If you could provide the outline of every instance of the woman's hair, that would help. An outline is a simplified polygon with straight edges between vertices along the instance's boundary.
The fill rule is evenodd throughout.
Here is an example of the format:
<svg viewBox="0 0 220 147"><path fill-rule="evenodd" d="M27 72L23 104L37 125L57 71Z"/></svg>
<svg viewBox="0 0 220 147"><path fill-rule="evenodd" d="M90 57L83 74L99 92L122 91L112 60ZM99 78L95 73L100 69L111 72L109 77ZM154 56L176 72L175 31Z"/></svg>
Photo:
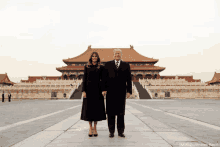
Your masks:
<svg viewBox="0 0 220 147"><path fill-rule="evenodd" d="M95 64L100 64L101 60L100 62L100 58L97 52L92 52L92 53L89 60L89 64L92 65L92 58L93 54L96 54L97 58L97 63Z"/></svg>

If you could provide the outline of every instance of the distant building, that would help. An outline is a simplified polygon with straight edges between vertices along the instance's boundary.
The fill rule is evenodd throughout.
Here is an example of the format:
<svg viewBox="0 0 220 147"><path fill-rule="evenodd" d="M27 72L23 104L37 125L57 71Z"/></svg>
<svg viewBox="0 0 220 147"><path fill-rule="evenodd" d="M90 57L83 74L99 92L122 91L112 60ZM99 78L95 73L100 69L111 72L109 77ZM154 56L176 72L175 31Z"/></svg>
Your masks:
<svg viewBox="0 0 220 147"><path fill-rule="evenodd" d="M21 80L21 83L30 83L28 82L32 83L36 81L37 80L57 80L61 79L61 76L28 76L28 80Z"/></svg>
<svg viewBox="0 0 220 147"><path fill-rule="evenodd" d="M55 80L64 79L82 79L83 77L85 64L87 64L92 52L97 52L99 55L102 64L105 65L105 63L111 60L114 60L113 54L114 54L113 50L117 48L91 48L91 44L86 51L80 55L72 58L67 59L63 59L63 62L68 65L67 66L61 67L55 69L62 73L62 75L57 77L48 76L42 77L44 76L29 76L29 80L21 80L22 83L27 82L33 82L37 80L35 79L47 79L47 80L51 79ZM132 79L132 81L137 81L140 79L175 79L175 76L160 76L160 72L165 71L165 67L154 66L159 60L157 59L149 58L142 55L135 51L132 45L130 45L130 48L118 48L122 50L122 56L121 60L130 64ZM185 78L188 82L198 82L202 80L194 80L192 76L178 76L179 79Z"/></svg>
<svg viewBox="0 0 220 147"><path fill-rule="evenodd" d="M220 73L216 73L216 71L212 79L213 80L211 80L207 82L205 82L209 85L220 85Z"/></svg>
<svg viewBox="0 0 220 147"><path fill-rule="evenodd" d="M184 79L189 82L201 82L201 79L193 79L193 76L160 76L160 79Z"/></svg>
<svg viewBox="0 0 220 147"><path fill-rule="evenodd" d="M10 81L9 77L8 77L7 73L3 74L0 74L0 86L8 86L12 85L12 87L15 83L16 85L16 83Z"/></svg>

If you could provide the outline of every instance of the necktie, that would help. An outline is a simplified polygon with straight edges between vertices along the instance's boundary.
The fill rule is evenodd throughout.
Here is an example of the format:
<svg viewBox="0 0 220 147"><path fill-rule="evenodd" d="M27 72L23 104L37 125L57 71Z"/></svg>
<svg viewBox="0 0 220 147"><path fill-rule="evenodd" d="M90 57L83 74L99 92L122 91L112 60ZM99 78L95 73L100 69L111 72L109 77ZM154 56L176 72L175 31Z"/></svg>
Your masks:
<svg viewBox="0 0 220 147"><path fill-rule="evenodd" d="M116 61L116 66L118 69L118 65L119 61Z"/></svg>

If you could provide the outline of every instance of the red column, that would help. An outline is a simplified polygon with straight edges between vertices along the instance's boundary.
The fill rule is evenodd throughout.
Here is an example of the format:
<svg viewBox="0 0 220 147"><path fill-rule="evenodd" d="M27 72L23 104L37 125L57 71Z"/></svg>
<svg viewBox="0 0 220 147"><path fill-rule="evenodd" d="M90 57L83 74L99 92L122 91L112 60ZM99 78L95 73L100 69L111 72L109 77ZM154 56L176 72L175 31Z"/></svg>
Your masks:
<svg viewBox="0 0 220 147"><path fill-rule="evenodd" d="M133 78L134 76L134 82L137 82L136 74L134 74Z"/></svg>
<svg viewBox="0 0 220 147"><path fill-rule="evenodd" d="M143 73L142 75L143 79L145 79L145 75Z"/></svg>
<svg viewBox="0 0 220 147"><path fill-rule="evenodd" d="M160 75L158 73L157 75L157 79L160 79Z"/></svg>
<svg viewBox="0 0 220 147"><path fill-rule="evenodd" d="M151 74L152 78L151 76L151 79L154 79L154 74Z"/></svg>

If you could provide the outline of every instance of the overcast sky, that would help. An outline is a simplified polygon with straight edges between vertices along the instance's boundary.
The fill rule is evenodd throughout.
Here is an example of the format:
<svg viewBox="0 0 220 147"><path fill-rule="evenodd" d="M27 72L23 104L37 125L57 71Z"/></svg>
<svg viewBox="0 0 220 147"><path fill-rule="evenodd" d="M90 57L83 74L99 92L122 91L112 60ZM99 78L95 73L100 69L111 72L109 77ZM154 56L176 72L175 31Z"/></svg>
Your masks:
<svg viewBox="0 0 220 147"><path fill-rule="evenodd" d="M67 65L62 60L80 55L87 49L88 45L92 44L92 48L116 48L129 48L132 44L137 52L147 57L159 59L155 66L167 67L160 75L193 75L194 79L200 79L203 81L207 81L211 80L215 72L220 72L220 0L120 0L22 0L0 0L0 74L7 72L10 79L14 82L18 82L22 79L26 80L30 76L58 76L62 75L55 68Z"/></svg>

